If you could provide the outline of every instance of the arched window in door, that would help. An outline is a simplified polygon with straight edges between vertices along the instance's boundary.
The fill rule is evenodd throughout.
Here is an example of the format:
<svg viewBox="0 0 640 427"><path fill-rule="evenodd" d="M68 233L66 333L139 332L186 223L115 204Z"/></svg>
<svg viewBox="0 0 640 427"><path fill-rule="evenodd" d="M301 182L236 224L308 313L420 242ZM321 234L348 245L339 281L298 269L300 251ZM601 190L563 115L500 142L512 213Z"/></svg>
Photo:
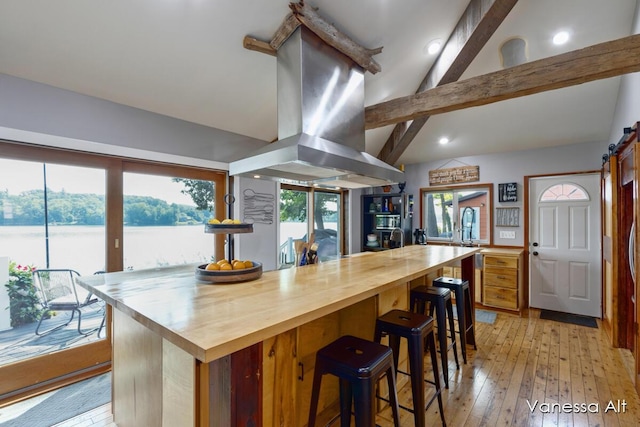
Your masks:
<svg viewBox="0 0 640 427"><path fill-rule="evenodd" d="M541 202L559 201L566 200L584 200L586 201L590 200L588 193L581 187L572 183L560 183L547 188L542 194L540 198Z"/></svg>

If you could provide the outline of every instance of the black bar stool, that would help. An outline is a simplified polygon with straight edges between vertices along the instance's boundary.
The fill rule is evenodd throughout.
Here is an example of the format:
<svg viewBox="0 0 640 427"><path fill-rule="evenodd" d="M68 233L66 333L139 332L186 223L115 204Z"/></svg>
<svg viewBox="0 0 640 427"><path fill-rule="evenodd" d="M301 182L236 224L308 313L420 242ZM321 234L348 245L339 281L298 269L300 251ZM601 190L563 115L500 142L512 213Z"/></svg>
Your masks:
<svg viewBox="0 0 640 427"><path fill-rule="evenodd" d="M452 347L456 364L456 368L459 369L459 365L456 342L451 293L449 289L430 286L419 286L412 289L410 293L410 299L412 311L425 314L426 303L429 303L429 315L433 316L434 310L436 314L437 330L438 337L445 387L449 389L448 360L448 352ZM449 326L452 335L448 336L446 322L448 316ZM451 344L447 344L447 337L451 338Z"/></svg>
<svg viewBox="0 0 640 427"><path fill-rule="evenodd" d="M376 383L386 373L395 426L400 427L393 355L391 348L378 343L347 335L341 337L316 352L316 362L312 390L308 427L314 427L315 423L322 376L327 373L339 377L340 387L340 409L341 427L349 427L351 418L351 405L353 399L355 412L355 427L371 427L375 425L375 413Z"/></svg>
<svg viewBox="0 0 640 427"><path fill-rule="evenodd" d="M401 336L407 339L408 345L409 364L413 401L413 409L399 405L400 407L413 413L416 427L422 427L426 426L425 412L437 397L443 426L446 426L441 391L440 376L438 370L433 320L431 316L399 310L392 310L377 319L375 330L374 340L379 343L384 333L389 336L389 345L393 351L394 367L398 373L407 374L401 371L397 371ZM424 369L425 340L426 347L430 352L435 382L425 380ZM424 381L435 385L436 393L425 406L425 392Z"/></svg>
<svg viewBox="0 0 640 427"><path fill-rule="evenodd" d="M472 338L472 342L475 350L477 350L475 340L475 336L472 312L474 301L471 297L469 285L468 281L457 278L445 277L439 277L433 281L433 286L451 290L454 294L456 302L456 308L458 320L458 329L463 358L465 365L467 362L466 342L467 332Z"/></svg>

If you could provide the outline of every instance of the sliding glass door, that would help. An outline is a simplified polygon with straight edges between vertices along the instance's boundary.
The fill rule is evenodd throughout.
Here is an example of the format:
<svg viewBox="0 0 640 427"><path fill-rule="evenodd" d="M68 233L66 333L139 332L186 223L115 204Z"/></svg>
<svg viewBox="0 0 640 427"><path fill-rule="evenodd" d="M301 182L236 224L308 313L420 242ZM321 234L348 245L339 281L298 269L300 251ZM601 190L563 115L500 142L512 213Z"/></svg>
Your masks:
<svg viewBox="0 0 640 427"><path fill-rule="evenodd" d="M76 318L64 327L39 335L35 333L44 308L32 280L32 269L71 269L85 275L174 264L203 262L224 252L224 235L204 234L204 224L210 216L225 217L224 190L227 175L223 172L158 164L4 142L0 143L0 404L110 370L110 309L100 301L82 310L82 333L78 332ZM56 310L44 316L41 330L70 321L69 312Z"/></svg>
<svg viewBox="0 0 640 427"><path fill-rule="evenodd" d="M76 271L82 276L104 271L105 265L105 169L38 161L27 161L0 157L0 285L0 374L3 379L0 386L0 395L6 395L33 384L48 381L72 371L79 371L109 360L105 329L99 330L106 313L104 303L100 300L82 309L81 324L78 315L71 311L44 311L43 294L33 279L32 270L67 269ZM81 287L77 292L81 300L87 295ZM92 354L83 359L82 354Z"/></svg>
<svg viewBox="0 0 640 427"><path fill-rule="evenodd" d="M280 195L280 267L289 267L294 265L296 257L294 241L299 240L308 242L311 235L318 246L317 251L320 262L338 258L343 254L343 193L339 191L330 191L282 184Z"/></svg>

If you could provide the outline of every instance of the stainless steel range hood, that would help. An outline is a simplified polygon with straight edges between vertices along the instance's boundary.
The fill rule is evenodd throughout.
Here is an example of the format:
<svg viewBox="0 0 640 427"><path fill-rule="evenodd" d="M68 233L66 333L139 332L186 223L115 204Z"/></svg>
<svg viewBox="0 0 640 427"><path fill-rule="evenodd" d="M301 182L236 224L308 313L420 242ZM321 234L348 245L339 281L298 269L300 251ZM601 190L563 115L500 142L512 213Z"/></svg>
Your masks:
<svg viewBox="0 0 640 427"><path fill-rule="evenodd" d="M277 76L278 100L278 141L252 153L246 158L230 163L229 175L256 177L306 185L317 185L331 187L356 188L387 185L404 181L404 173L365 152L364 111L364 71L349 58L326 44L304 26L300 26L278 50Z"/></svg>

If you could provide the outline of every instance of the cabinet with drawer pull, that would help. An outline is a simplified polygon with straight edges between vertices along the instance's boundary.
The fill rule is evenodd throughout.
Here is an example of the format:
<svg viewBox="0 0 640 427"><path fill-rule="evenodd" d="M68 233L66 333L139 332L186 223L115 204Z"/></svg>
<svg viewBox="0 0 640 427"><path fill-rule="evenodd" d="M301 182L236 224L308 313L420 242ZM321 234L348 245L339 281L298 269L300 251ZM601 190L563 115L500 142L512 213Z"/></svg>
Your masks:
<svg viewBox="0 0 640 427"><path fill-rule="evenodd" d="M482 250L483 258L483 304L487 306L510 310L520 311L526 307L522 276L523 272L523 249L503 249L491 248Z"/></svg>

